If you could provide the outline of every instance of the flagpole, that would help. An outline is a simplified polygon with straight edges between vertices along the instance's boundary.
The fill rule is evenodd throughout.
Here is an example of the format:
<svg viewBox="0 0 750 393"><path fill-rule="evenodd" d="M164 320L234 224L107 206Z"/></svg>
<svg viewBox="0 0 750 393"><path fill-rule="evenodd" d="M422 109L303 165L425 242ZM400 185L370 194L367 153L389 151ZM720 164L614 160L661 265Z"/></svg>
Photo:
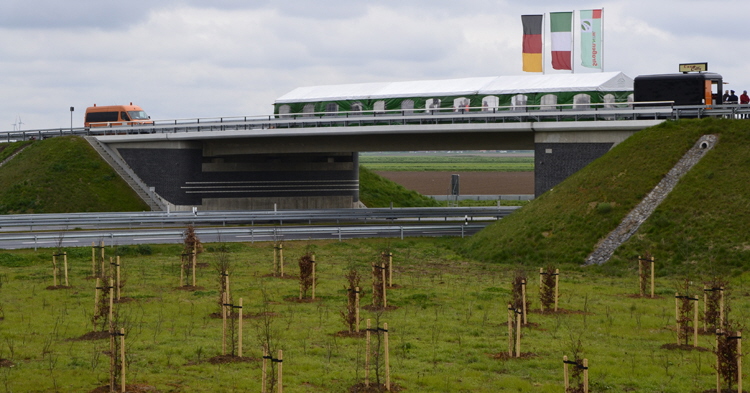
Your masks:
<svg viewBox="0 0 750 393"><path fill-rule="evenodd" d="M546 37L545 30L546 32L545 26L546 22L544 21L548 18L545 18L546 13L542 14L542 45L542 71L543 75L546 74L546 64L545 60L546 44Z"/></svg>
<svg viewBox="0 0 750 393"><path fill-rule="evenodd" d="M571 56L570 62L571 66L571 74L574 74L575 63L574 59L576 58L575 55L575 30L577 30L573 27L578 25L575 24L575 10L572 10L571 15L571 33L570 38L571 42L571 52L570 56Z"/></svg>
<svg viewBox="0 0 750 393"><path fill-rule="evenodd" d="M604 45L604 26L603 19L604 21L603 15L604 7L602 7L601 10L601 41L600 39L601 45L601 49L600 47L601 55L601 71L603 74L604 70L604 53L603 49Z"/></svg>

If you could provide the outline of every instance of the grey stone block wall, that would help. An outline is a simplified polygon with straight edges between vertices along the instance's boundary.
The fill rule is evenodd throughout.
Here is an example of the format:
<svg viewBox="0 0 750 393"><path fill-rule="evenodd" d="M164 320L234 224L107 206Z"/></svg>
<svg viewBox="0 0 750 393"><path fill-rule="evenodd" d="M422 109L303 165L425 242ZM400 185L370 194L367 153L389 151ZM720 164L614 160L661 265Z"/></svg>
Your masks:
<svg viewBox="0 0 750 393"><path fill-rule="evenodd" d="M549 190L573 174L609 151L614 143L535 143L535 196L537 197Z"/></svg>

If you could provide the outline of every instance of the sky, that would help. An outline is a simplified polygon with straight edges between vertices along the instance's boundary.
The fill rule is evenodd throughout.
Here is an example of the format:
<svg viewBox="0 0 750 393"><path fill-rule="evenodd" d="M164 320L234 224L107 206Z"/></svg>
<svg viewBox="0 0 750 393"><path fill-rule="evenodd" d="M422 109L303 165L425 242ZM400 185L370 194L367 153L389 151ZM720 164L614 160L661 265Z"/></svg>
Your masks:
<svg viewBox="0 0 750 393"><path fill-rule="evenodd" d="M679 63L708 62L709 70L724 75L725 89L750 90L750 35L747 30L750 2L743 0L662 0L572 1L550 0L519 1L499 0L382 0L378 1L300 0L159 0L131 0L124 3L96 0L3 0L0 4L0 130L57 128L82 125L86 106L99 105L138 104L155 120L260 115L271 114L273 101L297 87L317 85L459 78L525 74L521 71L522 15L603 8L603 71L620 71L633 78L639 75L677 72ZM600 72L582 67L577 49L573 59L575 72ZM570 71L554 71L548 63L545 72L550 74Z"/></svg>

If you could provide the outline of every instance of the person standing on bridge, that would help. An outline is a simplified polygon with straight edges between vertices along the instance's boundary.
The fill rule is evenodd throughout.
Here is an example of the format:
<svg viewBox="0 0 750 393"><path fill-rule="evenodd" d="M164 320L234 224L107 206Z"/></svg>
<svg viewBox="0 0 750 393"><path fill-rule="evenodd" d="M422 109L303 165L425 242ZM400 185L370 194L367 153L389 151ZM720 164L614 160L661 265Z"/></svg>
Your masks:
<svg viewBox="0 0 750 393"><path fill-rule="evenodd" d="M729 101L729 90L725 91L723 96L722 97L722 104L727 104Z"/></svg>
<svg viewBox="0 0 750 393"><path fill-rule="evenodd" d="M737 104L738 102L738 98L734 90L730 90L731 93L728 99L728 103L731 104Z"/></svg>
<svg viewBox="0 0 750 393"><path fill-rule="evenodd" d="M744 90L742 94L739 98L740 100L740 104L742 105L746 105L750 104L750 96L748 96L747 91L748 90ZM744 114L740 117L743 118L748 118L748 114Z"/></svg>

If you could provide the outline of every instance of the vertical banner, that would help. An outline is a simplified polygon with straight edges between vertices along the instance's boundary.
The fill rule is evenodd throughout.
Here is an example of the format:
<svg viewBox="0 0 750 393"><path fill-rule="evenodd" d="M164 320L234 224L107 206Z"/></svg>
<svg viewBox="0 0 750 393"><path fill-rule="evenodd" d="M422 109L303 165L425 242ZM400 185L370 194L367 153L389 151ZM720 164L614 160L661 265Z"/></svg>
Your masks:
<svg viewBox="0 0 750 393"><path fill-rule="evenodd" d="M523 35L523 71L528 72L543 72L543 61L542 56L543 42L542 37L543 15L522 15Z"/></svg>
<svg viewBox="0 0 750 393"><path fill-rule="evenodd" d="M581 60L584 67L601 69L602 51L602 9L597 9L593 10L580 10L581 37Z"/></svg>
<svg viewBox="0 0 750 393"><path fill-rule="evenodd" d="M551 52L552 68L556 70L572 70L572 32L573 12L550 12Z"/></svg>

